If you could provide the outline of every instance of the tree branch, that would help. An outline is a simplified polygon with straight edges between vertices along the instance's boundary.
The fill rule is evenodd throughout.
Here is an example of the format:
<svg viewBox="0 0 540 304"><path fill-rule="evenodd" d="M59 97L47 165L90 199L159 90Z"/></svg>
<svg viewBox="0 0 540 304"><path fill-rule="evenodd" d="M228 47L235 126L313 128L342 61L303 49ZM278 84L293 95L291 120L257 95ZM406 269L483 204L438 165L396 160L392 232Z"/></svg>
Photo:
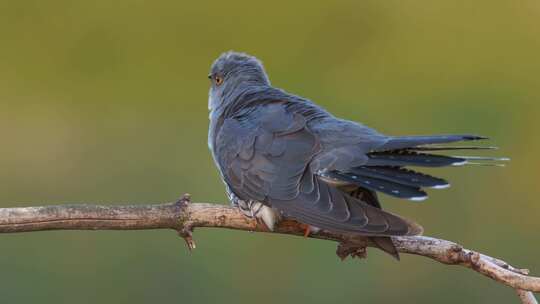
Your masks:
<svg viewBox="0 0 540 304"><path fill-rule="evenodd" d="M70 205L12 208L0 208L0 233L8 233L50 230L125 230L148 229L174 229L185 239L189 249L195 248L191 233L195 227L222 228L262 232L269 232L266 227L245 216L235 208L222 205L203 203L190 203L189 196L185 196L176 203L126 206ZM540 292L540 278L528 276L528 270L516 268L501 260L467 249L456 243L431 237L417 236L415 237L393 237L394 242L399 252L424 256L445 264L464 266L505 285L514 288L523 303L537 303L532 292ZM344 252L353 256L365 256L365 247L374 245L365 237L340 234L322 230L308 237L339 242L337 254L344 258ZM295 221L284 218L272 233L302 236L304 232L303 226Z"/></svg>

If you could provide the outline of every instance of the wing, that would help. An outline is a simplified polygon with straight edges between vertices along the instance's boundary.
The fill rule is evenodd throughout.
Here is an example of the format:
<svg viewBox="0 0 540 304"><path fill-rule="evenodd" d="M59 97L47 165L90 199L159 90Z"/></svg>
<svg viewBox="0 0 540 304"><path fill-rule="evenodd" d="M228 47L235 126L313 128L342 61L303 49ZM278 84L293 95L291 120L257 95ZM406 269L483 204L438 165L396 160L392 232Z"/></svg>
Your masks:
<svg viewBox="0 0 540 304"><path fill-rule="evenodd" d="M323 150L319 136L311 130L305 116L289 110L284 103L277 102L259 106L243 114L225 120L216 140L217 157L224 179L231 189L239 198L257 200L274 207L286 215L307 224L328 230L369 235L409 235L421 233L419 226L405 219L369 205L357 198L352 197L327 180L315 174L310 163Z"/></svg>
<svg viewBox="0 0 540 304"><path fill-rule="evenodd" d="M270 199L291 200L299 196L299 183L311 159L319 149L318 139L306 128L306 119L301 115L287 112L283 104L269 104L258 108L243 116L226 119L218 135L216 145L218 162L222 170L224 178L236 195L243 199L251 199L266 202Z"/></svg>

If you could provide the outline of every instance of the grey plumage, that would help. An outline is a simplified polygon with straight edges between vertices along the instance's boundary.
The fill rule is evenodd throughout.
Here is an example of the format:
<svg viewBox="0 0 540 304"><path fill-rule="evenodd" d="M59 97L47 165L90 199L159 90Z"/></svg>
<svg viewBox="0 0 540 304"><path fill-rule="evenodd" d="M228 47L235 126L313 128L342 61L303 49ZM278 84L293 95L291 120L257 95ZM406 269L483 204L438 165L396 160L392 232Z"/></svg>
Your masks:
<svg viewBox="0 0 540 304"><path fill-rule="evenodd" d="M388 236L411 235L421 234L422 229L418 224L381 209L376 192L414 200L424 199L428 196L422 188L442 188L449 185L445 180L405 169L406 165L434 167L465 164L468 160L464 158L424 153L444 150L444 146L432 146L436 144L486 139L475 135L454 135L389 137L358 123L337 118L309 100L272 87L260 61L253 57L242 53L229 52L221 55L212 65L210 76L212 83L209 95L210 123L208 143L232 200L257 201L301 222L320 228L338 232L355 233L375 237L374 242L382 249L398 257ZM463 147L463 149L483 149L483 147ZM460 148L453 146L447 149L453 150Z"/></svg>

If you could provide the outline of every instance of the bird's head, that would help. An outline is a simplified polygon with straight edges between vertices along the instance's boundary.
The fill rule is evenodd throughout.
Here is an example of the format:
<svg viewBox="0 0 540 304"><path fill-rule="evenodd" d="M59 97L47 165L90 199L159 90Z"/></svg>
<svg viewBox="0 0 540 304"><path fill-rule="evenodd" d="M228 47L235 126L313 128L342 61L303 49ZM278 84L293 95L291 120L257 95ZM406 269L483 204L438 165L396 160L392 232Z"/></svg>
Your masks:
<svg viewBox="0 0 540 304"><path fill-rule="evenodd" d="M215 109L222 104L227 102L229 98L241 92L245 88L251 86L261 86L270 85L270 83L263 66L261 62L256 58L247 54L230 51L220 55L211 66L210 74L208 76L211 82L209 94L209 110Z"/></svg>

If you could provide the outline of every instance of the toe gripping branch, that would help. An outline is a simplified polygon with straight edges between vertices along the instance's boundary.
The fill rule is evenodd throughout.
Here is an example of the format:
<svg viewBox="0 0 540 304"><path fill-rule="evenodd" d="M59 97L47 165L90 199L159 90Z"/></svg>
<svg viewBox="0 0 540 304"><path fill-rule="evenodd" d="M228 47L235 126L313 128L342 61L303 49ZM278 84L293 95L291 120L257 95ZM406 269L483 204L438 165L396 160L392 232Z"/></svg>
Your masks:
<svg viewBox="0 0 540 304"><path fill-rule="evenodd" d="M193 228L192 224L189 219L188 207L191 202L191 194L185 193L176 203L180 210L179 223L179 227L180 227L177 231L179 236L183 238L189 251L191 251L196 248L195 240L194 242L193 237Z"/></svg>

